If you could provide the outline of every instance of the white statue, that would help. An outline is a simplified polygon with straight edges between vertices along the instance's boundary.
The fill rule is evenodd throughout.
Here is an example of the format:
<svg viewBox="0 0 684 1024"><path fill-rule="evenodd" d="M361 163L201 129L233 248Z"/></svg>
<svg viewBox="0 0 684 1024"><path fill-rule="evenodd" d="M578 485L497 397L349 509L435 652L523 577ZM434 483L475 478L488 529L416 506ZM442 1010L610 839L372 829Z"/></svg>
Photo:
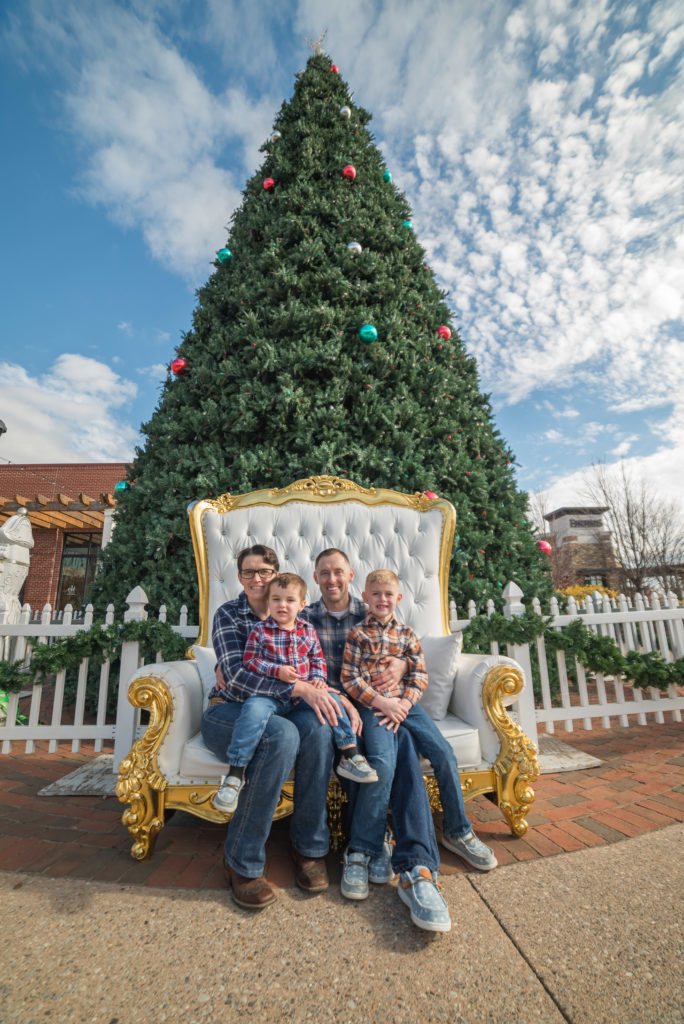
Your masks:
<svg viewBox="0 0 684 1024"><path fill-rule="evenodd" d="M26 510L21 508L17 514L10 517L0 529L0 623L15 623L19 621L21 609L19 594L28 574L30 561L30 552L34 545L31 524Z"/></svg>

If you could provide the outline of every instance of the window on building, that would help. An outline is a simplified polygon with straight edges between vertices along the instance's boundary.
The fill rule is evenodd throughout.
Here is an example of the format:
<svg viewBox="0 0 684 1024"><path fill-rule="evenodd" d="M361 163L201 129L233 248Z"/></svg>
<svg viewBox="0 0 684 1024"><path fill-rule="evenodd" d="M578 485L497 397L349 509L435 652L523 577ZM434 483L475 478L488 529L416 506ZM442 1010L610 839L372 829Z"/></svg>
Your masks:
<svg viewBox="0 0 684 1024"><path fill-rule="evenodd" d="M583 519L572 519L571 517L569 524L571 528L587 528L600 529L602 526L602 519L596 519L587 518Z"/></svg>
<svg viewBox="0 0 684 1024"><path fill-rule="evenodd" d="M75 610L87 605L87 591L95 573L101 541L101 534L86 534L66 533L64 537L56 609L62 609L69 603Z"/></svg>
<svg viewBox="0 0 684 1024"><path fill-rule="evenodd" d="M584 580L584 585L589 586L605 586L607 585L605 576L598 574L594 574L592 575L585 575Z"/></svg>

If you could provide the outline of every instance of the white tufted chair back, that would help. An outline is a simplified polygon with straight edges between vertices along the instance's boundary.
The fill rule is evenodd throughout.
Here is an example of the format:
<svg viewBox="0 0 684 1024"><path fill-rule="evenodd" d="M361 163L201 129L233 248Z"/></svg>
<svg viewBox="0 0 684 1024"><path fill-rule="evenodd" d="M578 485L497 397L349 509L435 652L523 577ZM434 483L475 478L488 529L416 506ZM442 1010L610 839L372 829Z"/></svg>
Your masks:
<svg viewBox="0 0 684 1024"><path fill-rule="evenodd" d="M309 601L321 596L313 577L315 555L329 547L345 551L356 574L351 589L359 597L368 571L380 568L392 568L400 578L403 597L397 612L420 636L448 634L448 571L455 524L455 512L450 502L388 490L366 489L334 477L314 477L278 490L267 490L197 502L188 507L200 585L200 625L199 644L207 644L215 611L224 601L237 597L242 590L237 577L237 555L243 548L260 543L276 550L282 571L298 572L307 582Z"/></svg>

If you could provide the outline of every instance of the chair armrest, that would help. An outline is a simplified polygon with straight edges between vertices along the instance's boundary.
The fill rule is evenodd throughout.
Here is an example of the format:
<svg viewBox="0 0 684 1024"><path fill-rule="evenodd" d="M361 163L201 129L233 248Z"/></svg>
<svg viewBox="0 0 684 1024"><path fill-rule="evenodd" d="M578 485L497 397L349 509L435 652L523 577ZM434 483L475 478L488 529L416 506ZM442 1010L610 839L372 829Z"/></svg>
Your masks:
<svg viewBox="0 0 684 1024"><path fill-rule="evenodd" d="M136 707L150 709L150 719L147 730L141 740L149 757L156 761L157 770L164 779L178 772L183 748L186 742L199 732L205 704L204 692L197 664L192 660L150 664L141 667L132 677L128 691L128 700Z"/></svg>
<svg viewBox="0 0 684 1024"><path fill-rule="evenodd" d="M519 664L512 659L502 656L461 653L449 707L449 711L470 725L478 729L483 759L492 764L498 757L502 743L502 732L508 734L513 724L503 709L497 709L496 704L509 705L518 699L524 685L524 674ZM517 672L507 674L517 676L513 686L491 685L492 679L487 680L494 668L508 666Z"/></svg>

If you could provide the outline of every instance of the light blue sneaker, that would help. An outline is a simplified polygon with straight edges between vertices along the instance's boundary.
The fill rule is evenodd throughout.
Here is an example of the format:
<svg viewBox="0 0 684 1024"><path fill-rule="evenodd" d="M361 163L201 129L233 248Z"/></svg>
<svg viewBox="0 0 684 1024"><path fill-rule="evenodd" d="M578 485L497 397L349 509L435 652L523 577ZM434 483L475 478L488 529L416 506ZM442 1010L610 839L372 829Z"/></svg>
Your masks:
<svg viewBox="0 0 684 1024"><path fill-rule="evenodd" d="M245 784L245 779L228 775L221 778L220 785L213 799L213 804L214 808L225 813L234 813L237 807L239 795Z"/></svg>
<svg viewBox="0 0 684 1024"><path fill-rule="evenodd" d="M444 847L454 853L469 865L481 871L489 871L497 866L498 862L492 850L476 837L472 830L464 836L459 838L449 838L442 836L441 842Z"/></svg>
<svg viewBox="0 0 684 1024"><path fill-rule="evenodd" d="M359 852L350 852L346 849L343 856L343 870L341 882L341 894L350 900L363 900L369 896L368 873L369 856Z"/></svg>
<svg viewBox="0 0 684 1024"><path fill-rule="evenodd" d="M376 884L387 884L393 879L395 874L391 860L394 841L391 831L387 830L385 834L382 853L377 856L370 859L368 870L369 882Z"/></svg>
<svg viewBox="0 0 684 1024"><path fill-rule="evenodd" d="M421 929L434 932L447 932L451 930L451 920L447 905L441 894L436 878L427 867L417 865L410 871L401 873L397 891L400 899L409 907L412 922Z"/></svg>

